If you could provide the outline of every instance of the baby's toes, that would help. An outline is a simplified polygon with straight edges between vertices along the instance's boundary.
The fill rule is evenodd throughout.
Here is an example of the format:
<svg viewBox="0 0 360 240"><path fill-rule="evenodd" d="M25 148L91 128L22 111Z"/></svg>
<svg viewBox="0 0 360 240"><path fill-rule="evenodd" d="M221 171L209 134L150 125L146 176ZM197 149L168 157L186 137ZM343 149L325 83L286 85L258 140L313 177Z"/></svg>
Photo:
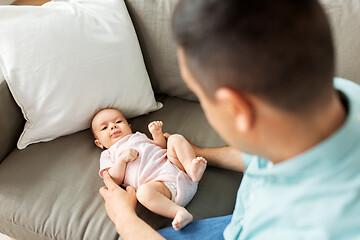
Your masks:
<svg viewBox="0 0 360 240"><path fill-rule="evenodd" d="M207 162L205 158L201 157L196 157L193 161L196 163L202 163L207 164Z"/></svg>
<svg viewBox="0 0 360 240"><path fill-rule="evenodd" d="M151 122L148 126L149 130L152 131L150 130L155 130L156 126L156 123L155 122Z"/></svg>
<svg viewBox="0 0 360 240"><path fill-rule="evenodd" d="M158 122L154 122L156 123L154 124L157 130L160 129L161 129L162 125L162 122L160 121L156 121Z"/></svg>
<svg viewBox="0 0 360 240"><path fill-rule="evenodd" d="M175 230L179 230L179 223L177 219L174 219L172 223L172 225Z"/></svg>

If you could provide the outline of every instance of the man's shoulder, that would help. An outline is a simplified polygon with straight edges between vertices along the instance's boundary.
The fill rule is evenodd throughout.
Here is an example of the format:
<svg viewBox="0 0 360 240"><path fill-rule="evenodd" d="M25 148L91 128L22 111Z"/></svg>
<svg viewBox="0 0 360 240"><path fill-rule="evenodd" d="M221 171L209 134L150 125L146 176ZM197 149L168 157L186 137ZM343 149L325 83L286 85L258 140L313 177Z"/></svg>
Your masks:
<svg viewBox="0 0 360 240"><path fill-rule="evenodd" d="M348 80L343 78L335 77L334 80L334 88L340 91L351 101L356 101L359 105L360 103L360 85L357 83L353 81Z"/></svg>
<svg viewBox="0 0 360 240"><path fill-rule="evenodd" d="M335 89L336 89L342 93L341 96L342 99L347 108L348 113L346 121L343 127L338 131L344 135L343 140L347 140L345 144L351 144L354 146L352 150L358 153L359 152L354 150L360 146L360 137L359 139L360 133L360 85L352 81L341 78L334 78L334 85Z"/></svg>

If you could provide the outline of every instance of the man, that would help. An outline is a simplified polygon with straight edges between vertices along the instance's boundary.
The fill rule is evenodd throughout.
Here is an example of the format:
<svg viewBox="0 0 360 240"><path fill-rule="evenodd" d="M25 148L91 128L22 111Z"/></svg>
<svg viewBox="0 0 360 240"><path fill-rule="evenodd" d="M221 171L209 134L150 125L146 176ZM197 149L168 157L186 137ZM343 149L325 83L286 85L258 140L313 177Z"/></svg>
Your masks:
<svg viewBox="0 0 360 240"><path fill-rule="evenodd" d="M360 113L360 87L346 80L333 78L334 70L334 53L329 24L317 0L276 0L272 1L250 0L181 0L175 12L173 25L175 38L178 45L178 56L182 77L191 90L197 95L209 122L220 135L233 147L208 150L205 156L212 165L246 171L238 193L235 210L232 216L197 221L189 225L186 235L188 239L218 239L219 231L227 239L360 239ZM99 190L104 199L107 212L123 239L161 239L162 237L135 215L136 200L134 188L128 187L126 191L122 190L105 174L105 186ZM159 231L166 238L174 239L183 237L182 233L164 229Z"/></svg>

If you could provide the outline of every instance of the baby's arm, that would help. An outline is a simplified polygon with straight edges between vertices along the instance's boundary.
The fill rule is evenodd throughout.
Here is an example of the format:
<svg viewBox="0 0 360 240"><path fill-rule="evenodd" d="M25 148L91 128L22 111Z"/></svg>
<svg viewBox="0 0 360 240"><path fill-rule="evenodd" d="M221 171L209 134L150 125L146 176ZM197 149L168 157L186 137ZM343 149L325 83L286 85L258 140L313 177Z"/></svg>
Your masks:
<svg viewBox="0 0 360 240"><path fill-rule="evenodd" d="M134 149L128 149L120 153L115 162L115 163L108 171L115 183L119 185L122 184L124 179L126 167L128 162L134 161L137 157L138 155L138 151Z"/></svg>
<svg viewBox="0 0 360 240"><path fill-rule="evenodd" d="M108 171L110 175L116 184L120 185L123 182L125 174L126 164L128 163L121 161L116 161L115 163Z"/></svg>
<svg viewBox="0 0 360 240"><path fill-rule="evenodd" d="M154 143L162 148L166 149L167 147L167 143L162 131L163 122L161 121L152 121L148 126L150 133L152 134L153 140Z"/></svg>

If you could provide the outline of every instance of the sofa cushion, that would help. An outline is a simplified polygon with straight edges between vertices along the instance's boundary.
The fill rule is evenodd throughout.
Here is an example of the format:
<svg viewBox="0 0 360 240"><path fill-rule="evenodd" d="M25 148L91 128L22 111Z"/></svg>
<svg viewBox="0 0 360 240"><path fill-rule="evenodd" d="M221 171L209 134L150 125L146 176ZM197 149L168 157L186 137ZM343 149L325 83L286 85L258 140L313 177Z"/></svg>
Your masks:
<svg viewBox="0 0 360 240"><path fill-rule="evenodd" d="M28 239L27 232L33 232L45 239L80 239L80 235L85 238L92 239L90 229L104 229L100 236L114 236L115 232L108 224L101 205L96 192L96 188L100 187L101 183L94 172L97 168L95 163L97 152L90 142L91 135L87 132L82 132L64 138L60 138L52 142L31 145L24 150L15 150L0 164L0 182L1 202L0 209L1 216L0 231L17 239ZM17 229L13 232L8 232L7 225L16 225ZM97 221L89 221L94 218Z"/></svg>
<svg viewBox="0 0 360 240"><path fill-rule="evenodd" d="M69 239L73 240L94 239L102 239L106 240L118 238L113 224L106 215L103 198L98 193L99 188L103 186L102 179L98 176L100 149L94 145L94 139L90 130L86 130L81 132L56 139L50 142L33 144L23 150L14 149L0 165L0 231L17 239L37 240L42 239ZM171 97L163 98L164 107L156 112L129 120L132 125L134 131L145 131L149 121L155 119L163 121L165 130L174 133L181 133L198 145L207 146L219 146L224 144L207 123L198 103ZM226 170L208 167L203 178L200 182L198 191L194 198L187 207L196 219L229 214L233 211L238 186L239 186L242 174ZM155 229L170 225L171 220L161 217L149 212L139 205L137 209L138 214Z"/></svg>
<svg viewBox="0 0 360 240"><path fill-rule="evenodd" d="M150 136L147 127L147 123L156 120L160 120L164 122L163 131L165 132L174 133L178 133L183 135L192 142L201 147L214 147L225 146L227 145L212 128L211 128L206 119L202 109L199 103L185 100L175 97L170 97L158 96L157 100L163 103L164 105L161 109L150 114L140 116L136 118L130 119L133 129L146 133Z"/></svg>
<svg viewBox="0 0 360 240"><path fill-rule="evenodd" d="M329 17L332 27L336 52L336 66L337 64L336 76L342 77L356 82L360 84L360 40L360 2L357 0L350 0L346 1L338 0L321 0L322 3Z"/></svg>
<svg viewBox="0 0 360 240"><path fill-rule="evenodd" d="M23 129L25 122L20 109L15 102L10 92L6 83L0 73L0 111L1 115L0 120L0 130L1 134L0 141L0 162L16 147L16 143Z"/></svg>
<svg viewBox="0 0 360 240"><path fill-rule="evenodd" d="M177 62L176 51L176 46L172 38L171 25L171 21L172 13L178 1L179 0L124 0L127 6L139 39L145 62L155 93L162 94L166 94L170 96L175 96L190 100L195 100L197 99L194 94L190 91L182 80Z"/></svg>
<svg viewBox="0 0 360 240"><path fill-rule="evenodd" d="M29 144L41 141L49 141L57 137L77 132L87 128L92 116L100 109L106 107L115 107L120 109L126 117L133 117L159 109L159 105L156 103L134 28L124 2L116 0L88 0L86 1L54 2L47 3L42 6L4 6L0 8L0 66L11 91L17 103L21 107L24 117L27 121L18 143L20 149L24 148Z"/></svg>
<svg viewBox="0 0 360 240"><path fill-rule="evenodd" d="M158 93L165 93L171 96L176 96L193 100L195 97L181 80L176 57L176 47L172 39L171 30L171 14L178 0L149 0L145 1L141 0L125 0L127 6L135 27L141 46L148 72L155 92ZM329 16L333 29L337 57L336 58L337 68L336 75L360 83L360 59L358 56L360 52L360 19L360 2L356 0L343 1L341 0L320 0Z"/></svg>

